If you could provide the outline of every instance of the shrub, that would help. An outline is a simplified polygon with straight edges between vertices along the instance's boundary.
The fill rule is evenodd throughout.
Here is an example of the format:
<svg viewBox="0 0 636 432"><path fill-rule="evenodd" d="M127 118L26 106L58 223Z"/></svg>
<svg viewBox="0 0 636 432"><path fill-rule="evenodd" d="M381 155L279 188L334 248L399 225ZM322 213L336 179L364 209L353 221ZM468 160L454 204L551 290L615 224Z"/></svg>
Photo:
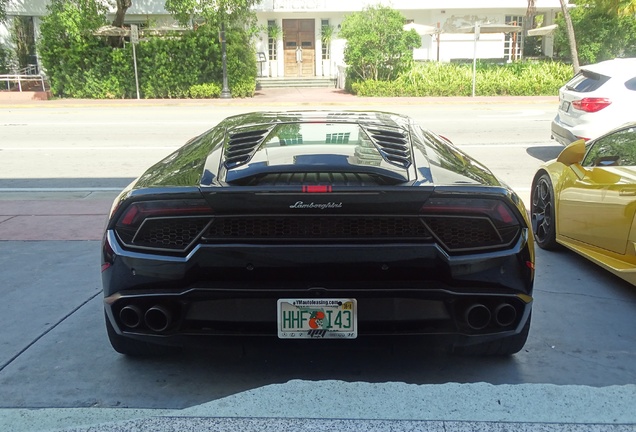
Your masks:
<svg viewBox="0 0 636 432"><path fill-rule="evenodd" d="M253 97L255 93L256 84L255 80L247 80L243 79L232 82L231 81L229 85L232 96L236 98L240 98Z"/></svg>
<svg viewBox="0 0 636 432"><path fill-rule="evenodd" d="M201 84L192 85L189 90L189 96L196 99L217 98L221 95L221 87L214 83L205 83Z"/></svg>
<svg viewBox="0 0 636 432"><path fill-rule="evenodd" d="M352 84L352 91L360 96L470 96L472 92L472 65L466 64L442 63L427 62L418 64L402 74L394 81L381 81L369 80ZM571 66L555 62L516 62L507 65L478 64L476 76L476 95L483 96L512 95L518 96L529 95L557 95L559 88L572 76Z"/></svg>
<svg viewBox="0 0 636 432"><path fill-rule="evenodd" d="M404 18L399 11L383 6L378 5L364 8L361 12L355 12L348 15L344 19L339 33L339 37L346 39L347 43L344 52L344 59L347 66L347 81L348 85L364 80L388 81L395 78L403 71L408 69L412 63L412 49L421 45L421 37L414 31L407 32L403 30Z"/></svg>
<svg viewBox="0 0 636 432"><path fill-rule="evenodd" d="M12 53L10 49L1 44L0 45L0 74L5 74L10 73L12 61ZM7 88L7 83L1 80L0 85L0 90Z"/></svg>
<svg viewBox="0 0 636 432"><path fill-rule="evenodd" d="M122 48L113 48L107 44L107 38L92 35L93 31L105 23L105 11L98 0L53 0L49 7L49 15L43 19L40 49L43 64L55 95L66 97L87 98L127 98L136 97L135 80L131 45L127 44ZM194 87L194 94L216 94L211 88L197 86L222 81L220 46L216 25L206 25L173 37L150 37L136 46L140 92L142 98L183 98L192 96ZM228 72L231 86L237 86L237 97L253 96L257 69L254 50L250 43L247 30L242 28L230 28L227 32Z"/></svg>

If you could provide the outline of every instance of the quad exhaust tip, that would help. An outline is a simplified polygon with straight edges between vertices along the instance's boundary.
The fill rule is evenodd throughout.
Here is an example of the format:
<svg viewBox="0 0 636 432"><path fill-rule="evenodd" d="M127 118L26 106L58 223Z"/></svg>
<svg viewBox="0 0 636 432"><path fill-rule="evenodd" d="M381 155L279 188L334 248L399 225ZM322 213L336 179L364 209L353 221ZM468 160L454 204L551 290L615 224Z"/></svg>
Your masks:
<svg viewBox="0 0 636 432"><path fill-rule="evenodd" d="M486 305L479 303L470 305L465 311L464 318L467 325L473 330L481 330L487 327L491 322L500 327L507 327L512 325L517 319L517 311L513 305L509 303L502 303L496 306L492 312Z"/></svg>
<svg viewBox="0 0 636 432"><path fill-rule="evenodd" d="M465 315L465 320L471 329L475 330L479 330L483 329L490 323L491 317L491 312L485 305L481 304L473 304L466 310Z"/></svg>
<svg viewBox="0 0 636 432"><path fill-rule="evenodd" d="M141 308L135 305L126 305L119 311L119 318L122 325L129 329L137 329L144 326L154 332L159 333L168 329L173 322L172 314L168 308L162 305L155 305L149 308L144 312Z"/></svg>
<svg viewBox="0 0 636 432"><path fill-rule="evenodd" d="M132 305L128 305L120 310L119 317L123 325L129 328L134 329L140 326L142 322L142 313L140 309L136 306Z"/></svg>
<svg viewBox="0 0 636 432"><path fill-rule="evenodd" d="M511 304L507 303L502 303L495 308L494 315L495 321L499 326L504 327L509 326L513 324L517 317L517 312L515 308Z"/></svg>
<svg viewBox="0 0 636 432"><path fill-rule="evenodd" d="M151 330L155 332L162 332L169 328L172 322L172 315L170 311L165 307L161 305L155 305L148 309L144 315L144 320L147 327Z"/></svg>

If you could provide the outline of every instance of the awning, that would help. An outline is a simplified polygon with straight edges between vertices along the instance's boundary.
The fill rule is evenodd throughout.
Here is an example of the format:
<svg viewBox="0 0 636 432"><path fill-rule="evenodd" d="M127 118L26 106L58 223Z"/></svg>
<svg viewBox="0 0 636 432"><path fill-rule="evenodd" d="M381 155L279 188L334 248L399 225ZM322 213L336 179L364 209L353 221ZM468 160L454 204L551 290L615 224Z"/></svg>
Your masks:
<svg viewBox="0 0 636 432"><path fill-rule="evenodd" d="M112 25L108 25L98 28L93 34L97 36L118 36L125 37L130 36L130 29L126 28L111 26Z"/></svg>
<svg viewBox="0 0 636 432"><path fill-rule="evenodd" d="M125 28L108 25L98 28L93 34L97 36L105 36L109 37L111 36L130 37L130 29L126 27ZM183 32L188 31L188 29L179 27L174 27L162 26L164 27L147 28L139 31L140 35L145 36L159 36L166 35L177 32Z"/></svg>
<svg viewBox="0 0 636 432"><path fill-rule="evenodd" d="M435 27L421 24L411 23L410 23L405 25L404 24L403 29L406 31L414 30L420 35L430 35L434 34L439 33L439 30Z"/></svg>
<svg viewBox="0 0 636 432"><path fill-rule="evenodd" d="M529 35L527 36L544 36L552 34L558 28L558 24L553 24L547 26L541 27L534 29L528 30L527 34Z"/></svg>
<svg viewBox="0 0 636 432"><path fill-rule="evenodd" d="M480 33L516 33L521 32L522 28L521 26L512 25L504 24L489 24L485 23L479 25ZM471 26L469 27L461 27L454 31L457 33L475 33L475 26Z"/></svg>

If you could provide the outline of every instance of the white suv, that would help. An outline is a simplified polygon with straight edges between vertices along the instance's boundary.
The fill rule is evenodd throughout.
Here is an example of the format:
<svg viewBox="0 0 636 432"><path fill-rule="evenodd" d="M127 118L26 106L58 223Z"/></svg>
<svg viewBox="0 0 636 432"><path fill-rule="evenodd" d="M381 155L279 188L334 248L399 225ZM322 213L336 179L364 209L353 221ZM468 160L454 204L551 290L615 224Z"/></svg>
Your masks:
<svg viewBox="0 0 636 432"><path fill-rule="evenodd" d="M636 58L627 58L604 61L596 64L582 66L580 72L575 76L559 90L559 108L551 127L552 138L562 144L566 145L581 138L587 140L594 138L604 133L627 122L636 120Z"/></svg>

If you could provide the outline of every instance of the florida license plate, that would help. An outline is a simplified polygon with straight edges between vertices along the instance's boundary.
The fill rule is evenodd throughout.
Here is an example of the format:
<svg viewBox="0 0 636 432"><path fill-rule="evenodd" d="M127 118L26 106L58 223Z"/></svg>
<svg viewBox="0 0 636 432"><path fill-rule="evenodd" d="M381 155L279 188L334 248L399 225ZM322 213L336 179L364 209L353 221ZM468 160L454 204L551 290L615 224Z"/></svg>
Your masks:
<svg viewBox="0 0 636 432"><path fill-rule="evenodd" d="M313 338L334 339L353 339L357 337L357 304L356 299L347 298L341 299L278 299L277 307L278 337L282 339L309 339Z"/></svg>

